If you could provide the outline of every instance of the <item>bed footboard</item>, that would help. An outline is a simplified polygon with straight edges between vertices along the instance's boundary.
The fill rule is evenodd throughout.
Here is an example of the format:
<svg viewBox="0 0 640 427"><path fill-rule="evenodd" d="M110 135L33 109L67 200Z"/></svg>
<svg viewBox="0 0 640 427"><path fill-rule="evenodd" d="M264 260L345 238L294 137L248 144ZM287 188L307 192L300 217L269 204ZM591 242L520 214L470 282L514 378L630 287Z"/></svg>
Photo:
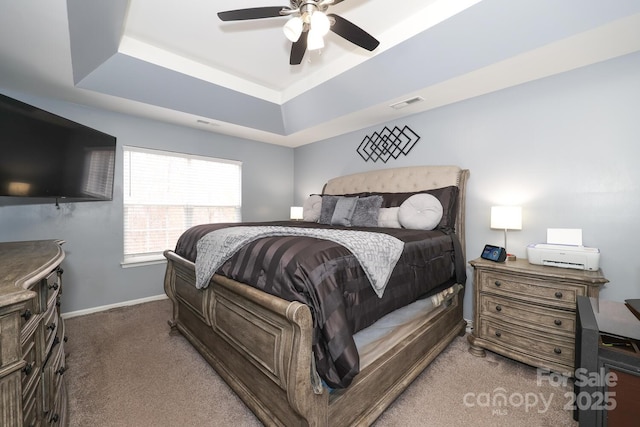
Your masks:
<svg viewBox="0 0 640 427"><path fill-rule="evenodd" d="M391 349L359 374L349 388L330 393L324 388L314 393L312 341L313 327L311 313L306 305L296 302L290 302L216 274L208 288L200 290L195 289L195 265L170 251L166 251L167 267L164 284L165 291L173 303L173 318L169 324L184 335L265 425L295 426L367 425L373 422L456 336L464 333L465 323L462 317L462 292L400 344Z"/></svg>
<svg viewBox="0 0 640 427"><path fill-rule="evenodd" d="M184 335L258 417L267 425L327 425L328 392L322 389L319 395L313 392L312 379L312 358L311 349L313 325L310 311L307 306L298 302L290 302L268 294L218 275L213 276L210 286L200 291L194 287L195 276L193 263L183 259L171 251L166 251L167 267L164 285L165 291L173 303L173 318L169 324Z"/></svg>

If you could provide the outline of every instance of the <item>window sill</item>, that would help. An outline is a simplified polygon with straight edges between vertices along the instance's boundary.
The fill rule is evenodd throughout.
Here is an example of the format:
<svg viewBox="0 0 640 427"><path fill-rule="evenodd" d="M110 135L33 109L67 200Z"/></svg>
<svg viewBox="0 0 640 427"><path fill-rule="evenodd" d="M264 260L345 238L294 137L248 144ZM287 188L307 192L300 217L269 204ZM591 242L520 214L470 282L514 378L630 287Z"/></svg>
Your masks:
<svg viewBox="0 0 640 427"><path fill-rule="evenodd" d="M141 257L129 260L126 260L121 263L121 268L129 268L145 266L160 264L166 264L166 259L161 255L154 255L156 256Z"/></svg>

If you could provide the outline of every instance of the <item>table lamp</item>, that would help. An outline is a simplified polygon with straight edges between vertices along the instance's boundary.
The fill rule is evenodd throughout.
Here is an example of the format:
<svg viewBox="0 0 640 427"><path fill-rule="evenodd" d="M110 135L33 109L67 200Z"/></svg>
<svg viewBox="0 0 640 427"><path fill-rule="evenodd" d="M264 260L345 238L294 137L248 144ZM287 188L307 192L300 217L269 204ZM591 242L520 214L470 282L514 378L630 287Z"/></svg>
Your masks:
<svg viewBox="0 0 640 427"><path fill-rule="evenodd" d="M504 247L507 252L507 260L512 261L516 259L516 255L509 254L507 246L507 230L522 230L522 208L519 206L493 206L491 209L491 229L504 229Z"/></svg>
<svg viewBox="0 0 640 427"><path fill-rule="evenodd" d="M299 206L292 206L290 209L290 219L293 220L302 220L303 218L303 207Z"/></svg>

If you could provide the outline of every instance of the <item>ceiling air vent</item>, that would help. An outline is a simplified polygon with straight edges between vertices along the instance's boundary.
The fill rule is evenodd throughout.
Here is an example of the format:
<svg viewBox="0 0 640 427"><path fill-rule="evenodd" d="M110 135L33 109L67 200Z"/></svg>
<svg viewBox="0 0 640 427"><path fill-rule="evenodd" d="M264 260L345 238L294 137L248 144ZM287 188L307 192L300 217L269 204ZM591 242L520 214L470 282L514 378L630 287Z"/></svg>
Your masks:
<svg viewBox="0 0 640 427"><path fill-rule="evenodd" d="M391 108L397 109L401 109L415 103L424 101L424 98L423 98L419 96L415 96L417 97L410 98L390 105Z"/></svg>

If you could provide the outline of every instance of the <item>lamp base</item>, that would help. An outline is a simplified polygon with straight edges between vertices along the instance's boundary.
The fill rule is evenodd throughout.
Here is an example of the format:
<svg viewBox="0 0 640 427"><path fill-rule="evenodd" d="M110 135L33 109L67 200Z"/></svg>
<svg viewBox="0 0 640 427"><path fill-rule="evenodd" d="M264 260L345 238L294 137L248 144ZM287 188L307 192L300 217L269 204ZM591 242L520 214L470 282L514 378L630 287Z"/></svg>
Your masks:
<svg viewBox="0 0 640 427"><path fill-rule="evenodd" d="M516 261L516 255L512 254L507 254L506 259L506 261Z"/></svg>

